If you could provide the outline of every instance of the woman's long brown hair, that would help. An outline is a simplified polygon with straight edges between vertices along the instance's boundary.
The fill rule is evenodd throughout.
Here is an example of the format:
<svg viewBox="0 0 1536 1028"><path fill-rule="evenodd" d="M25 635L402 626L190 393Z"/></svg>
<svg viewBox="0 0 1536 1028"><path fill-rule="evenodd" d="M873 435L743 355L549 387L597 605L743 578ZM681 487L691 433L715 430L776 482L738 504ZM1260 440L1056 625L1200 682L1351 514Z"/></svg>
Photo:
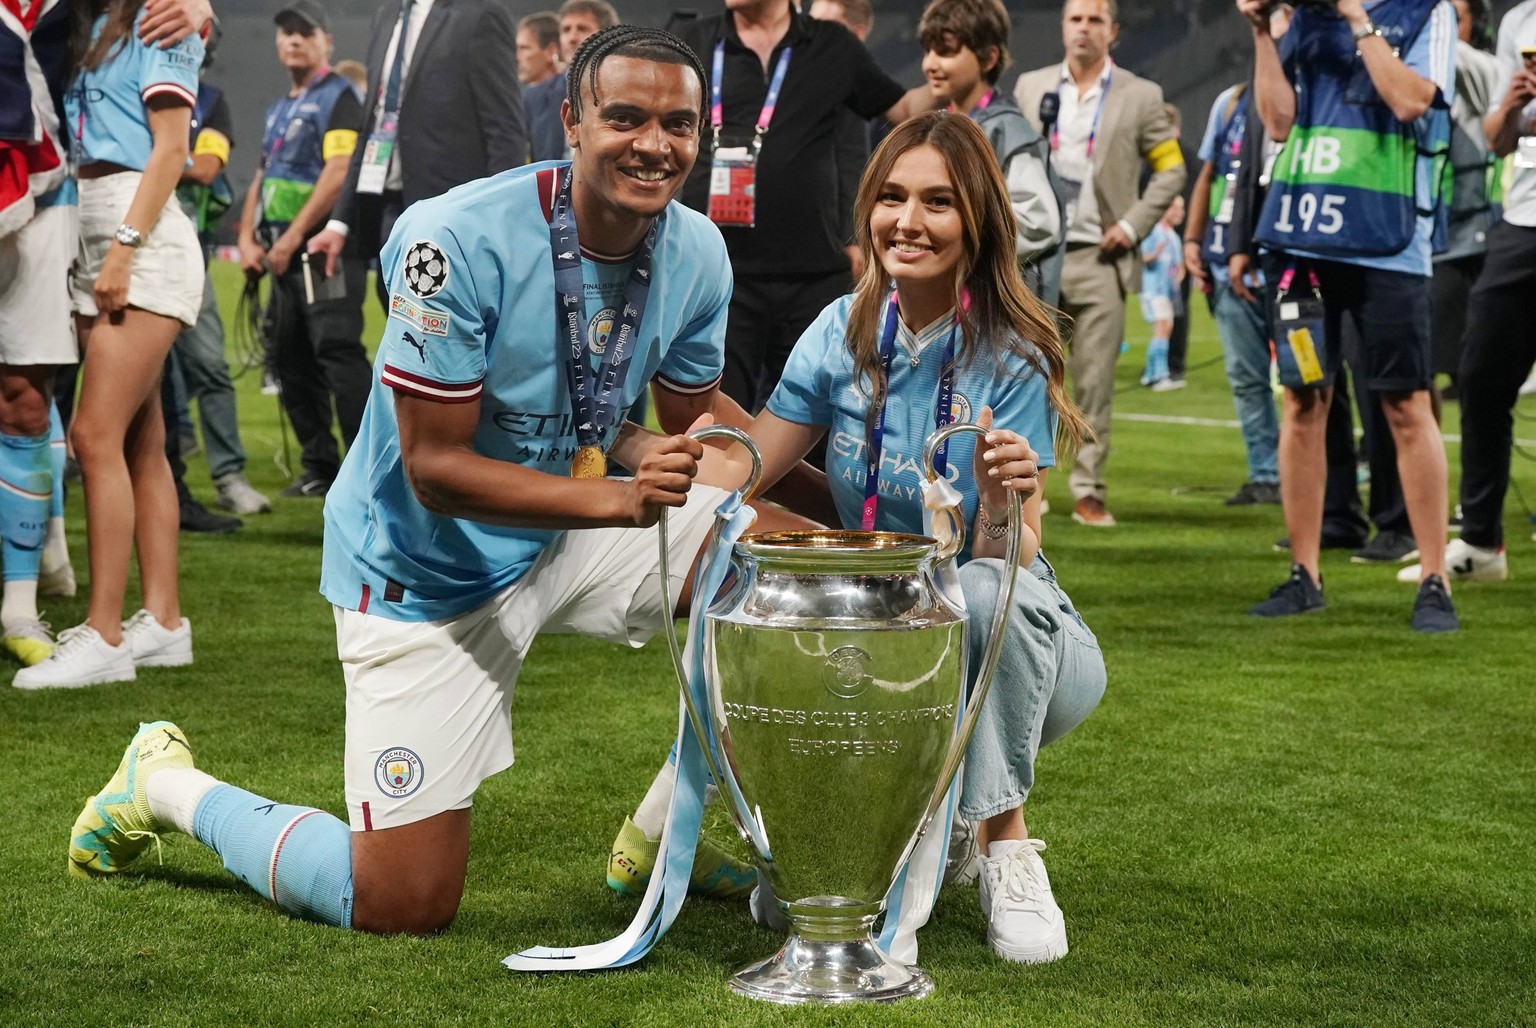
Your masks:
<svg viewBox="0 0 1536 1028"><path fill-rule="evenodd" d="M847 343L854 359L855 380L873 384L872 413L887 389L879 348L881 317L890 285L870 229L870 218L897 160L908 151L928 144L942 155L956 191L956 207L962 219L964 252L955 269L954 290L963 338L955 362L962 367L985 355L1000 363L1005 352L1021 358L1046 377L1049 400L1059 416L1058 445L1076 445L1089 433L1081 411L1064 389L1065 350L1054 314L1026 286L1016 258L1016 222L1005 181L990 143L974 122L964 115L935 111L902 122L876 149L861 180L855 204L856 241L865 261L848 320ZM969 291L969 304L958 303L964 291Z"/></svg>
<svg viewBox="0 0 1536 1028"><path fill-rule="evenodd" d="M115 50L127 42L138 14L146 0L75 0L72 16L71 39L71 53L77 70L94 70L107 60ZM91 36L94 23L104 12L108 16L100 37L93 42Z"/></svg>

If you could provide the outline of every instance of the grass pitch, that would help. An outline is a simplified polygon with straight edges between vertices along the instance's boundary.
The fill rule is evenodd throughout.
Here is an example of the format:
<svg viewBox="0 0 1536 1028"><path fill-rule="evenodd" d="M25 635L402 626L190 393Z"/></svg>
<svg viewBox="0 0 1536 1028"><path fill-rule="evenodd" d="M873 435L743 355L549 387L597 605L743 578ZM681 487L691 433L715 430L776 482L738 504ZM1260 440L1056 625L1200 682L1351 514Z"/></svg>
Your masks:
<svg viewBox="0 0 1536 1028"><path fill-rule="evenodd" d="M676 689L661 645L634 652L569 637L542 638L530 657L516 699L517 765L481 790L465 904L451 932L433 940L369 937L289 920L225 875L211 853L177 835L118 880L82 882L65 876L66 834L83 798L103 784L140 719L171 718L186 728L202 768L266 796L344 813L341 790L342 694L329 610L317 592L320 503L287 499L230 538L182 537L184 603L198 633L195 667L145 672L136 683L39 694L0 688L0 721L16 787L0 892L0 1022L9 1025L623 1024L1516 1025L1536 1023L1536 783L1529 613L1536 608L1536 550L1520 499L1511 496L1508 527L1512 580L1456 589L1465 630L1453 637L1418 638L1407 627L1413 591L1384 570L1325 555L1329 610L1273 624L1245 615L1287 571L1269 545L1284 532L1278 507L1225 509L1219 501L1245 477L1236 429L1118 419L1110 496L1121 526L1108 532L1073 525L1064 475L1050 481L1045 545L1105 650L1111 681L1101 709L1071 736L1043 753L1027 812L1068 919L1072 954L1051 967L1013 967L991 956L973 889L949 889L921 937L921 962L938 982L934 998L876 1010L785 1010L732 997L723 981L735 967L773 952L778 937L751 924L745 908L692 900L650 958L625 972L541 977L511 975L497 961L526 945L596 942L622 929L634 906L603 886L607 845L668 747ZM1118 413L1232 419L1211 322L1198 311L1189 389L1161 395L1134 388L1141 346L1121 360ZM272 495L285 484L275 403L248 374L238 384L252 483ZM83 580L85 554L78 492L71 498L72 548ZM84 596L49 604L55 626L83 618ZM1536 497L1534 465L1516 457L1516 484ZM188 482L211 499L205 465L194 459ZM233 309L233 268L218 268L228 315Z"/></svg>

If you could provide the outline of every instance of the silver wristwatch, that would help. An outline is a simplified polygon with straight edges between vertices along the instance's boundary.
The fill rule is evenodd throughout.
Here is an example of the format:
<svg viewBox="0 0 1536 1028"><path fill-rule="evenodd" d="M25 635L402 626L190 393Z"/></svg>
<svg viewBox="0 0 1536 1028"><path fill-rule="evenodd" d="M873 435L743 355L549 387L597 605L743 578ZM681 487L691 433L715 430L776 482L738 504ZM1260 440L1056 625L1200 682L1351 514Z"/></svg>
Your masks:
<svg viewBox="0 0 1536 1028"><path fill-rule="evenodd" d="M1381 30L1374 23L1368 19L1366 23L1352 32L1352 38L1354 42L1359 43L1371 36L1382 36Z"/></svg>
<svg viewBox="0 0 1536 1028"><path fill-rule="evenodd" d="M125 223L118 226L114 233L114 239L125 246L135 248L142 246L144 240L141 232L132 226Z"/></svg>

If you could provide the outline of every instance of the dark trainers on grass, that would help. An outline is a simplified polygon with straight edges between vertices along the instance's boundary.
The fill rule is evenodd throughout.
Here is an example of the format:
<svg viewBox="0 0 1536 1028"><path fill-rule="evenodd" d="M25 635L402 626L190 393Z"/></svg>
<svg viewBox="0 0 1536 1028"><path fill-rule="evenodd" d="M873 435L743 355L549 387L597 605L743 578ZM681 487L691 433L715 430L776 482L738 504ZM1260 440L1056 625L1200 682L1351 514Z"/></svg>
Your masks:
<svg viewBox="0 0 1536 1028"><path fill-rule="evenodd" d="M1224 505L1230 507L1270 504L1279 504L1281 500L1278 483L1267 482L1247 481L1235 493L1224 501Z"/></svg>
<svg viewBox="0 0 1536 1028"><path fill-rule="evenodd" d="M1309 575L1301 565L1293 563L1290 577L1272 591L1267 600L1251 608L1250 615L1262 617L1282 617L1322 610L1326 605L1320 582L1315 586Z"/></svg>
<svg viewBox="0 0 1536 1028"><path fill-rule="evenodd" d="M1411 534L1387 530L1378 532L1370 541L1351 555L1351 562L1361 564L1384 563L1401 563L1416 559L1420 553Z"/></svg>
<svg viewBox="0 0 1536 1028"><path fill-rule="evenodd" d="M1459 619L1441 576L1431 574L1421 584L1413 608L1412 625L1415 632L1446 633L1459 631Z"/></svg>

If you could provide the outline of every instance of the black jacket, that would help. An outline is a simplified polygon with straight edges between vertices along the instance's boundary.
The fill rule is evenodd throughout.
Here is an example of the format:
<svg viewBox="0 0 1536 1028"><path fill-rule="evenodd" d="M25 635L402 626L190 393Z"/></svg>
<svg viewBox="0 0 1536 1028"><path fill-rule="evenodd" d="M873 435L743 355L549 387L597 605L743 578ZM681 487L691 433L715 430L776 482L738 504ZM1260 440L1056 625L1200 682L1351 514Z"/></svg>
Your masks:
<svg viewBox="0 0 1536 1028"><path fill-rule="evenodd" d="M405 205L441 194L458 185L524 164L528 154L528 133L516 69L515 24L508 7L497 0L434 0L414 47L401 101L398 142ZM401 10L398 3L385 2L374 16L367 60L370 92L365 105L368 114L332 217L348 224L359 253L372 256L382 246L379 197L355 192L367 140L374 129L377 98L388 73L383 63Z"/></svg>

